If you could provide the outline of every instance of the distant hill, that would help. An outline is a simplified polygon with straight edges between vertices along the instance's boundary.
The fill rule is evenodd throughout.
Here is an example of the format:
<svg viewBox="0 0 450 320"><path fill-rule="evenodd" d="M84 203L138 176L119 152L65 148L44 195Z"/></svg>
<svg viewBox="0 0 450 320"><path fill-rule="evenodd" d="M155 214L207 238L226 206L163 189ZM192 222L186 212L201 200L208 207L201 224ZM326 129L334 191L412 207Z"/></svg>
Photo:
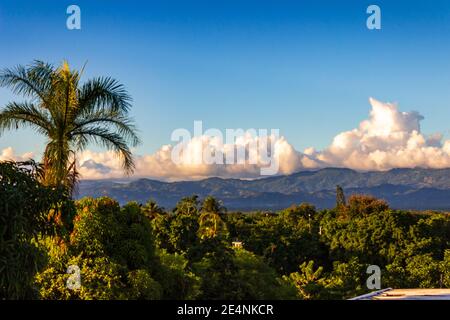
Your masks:
<svg viewBox="0 0 450 320"><path fill-rule="evenodd" d="M175 206L176 202L185 196L196 194L202 198L208 195L212 195L222 200L227 208L241 210L268 209L277 209L284 208L296 203L307 202L314 204L319 208L333 207L335 203L335 191L336 185L342 185L347 196L354 193L370 194L388 201L392 207L402 209L415 209L419 210L428 209L445 210L450 209L450 169L425 169L421 168L407 169L394 169L383 172L360 172L349 169L335 168L328 168L315 171L304 171L285 176L276 176L254 180L211 178L198 181L164 182L148 179L140 179L129 182L119 182L108 180L85 180L80 183L79 190L77 197L91 196L95 197L108 196L115 198L122 204L133 200L143 203L152 198L157 201L160 205L170 209Z"/></svg>

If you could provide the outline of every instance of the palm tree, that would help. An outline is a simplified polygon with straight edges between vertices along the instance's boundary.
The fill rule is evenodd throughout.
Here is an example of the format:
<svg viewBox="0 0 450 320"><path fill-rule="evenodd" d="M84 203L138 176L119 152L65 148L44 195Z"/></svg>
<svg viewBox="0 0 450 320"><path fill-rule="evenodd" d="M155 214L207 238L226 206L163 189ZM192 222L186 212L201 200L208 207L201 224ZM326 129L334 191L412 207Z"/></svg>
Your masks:
<svg viewBox="0 0 450 320"><path fill-rule="evenodd" d="M151 219L153 219L159 216L161 216L165 214L165 212L164 208L159 206L155 200L152 199L148 201L147 202L143 207L142 205L142 210L147 217Z"/></svg>
<svg viewBox="0 0 450 320"><path fill-rule="evenodd" d="M227 209L222 205L221 201L216 200L213 196L207 196L204 200L202 204L201 210L201 214L199 218L199 228L198 233L201 239L214 238L218 236L225 236L227 233L226 223L222 220L221 216L223 216Z"/></svg>
<svg viewBox="0 0 450 320"><path fill-rule="evenodd" d="M227 234L227 230L225 222L223 221L217 213L213 212L203 212L199 218L199 225L198 234L201 239L207 239L214 238L220 236L224 236Z"/></svg>
<svg viewBox="0 0 450 320"><path fill-rule="evenodd" d="M184 215L192 216L196 216L198 213L199 200L197 195L193 195L188 197L184 197L177 203L175 208L173 209L173 213L179 215L186 214Z"/></svg>
<svg viewBox="0 0 450 320"><path fill-rule="evenodd" d="M114 79L107 77L100 77L91 79L81 84L80 79L83 71L71 70L67 61L57 68L52 65L41 61L34 61L30 66L18 66L12 69L5 69L0 72L0 86L10 88L13 93L29 99L24 102L9 102L0 113L0 135L4 130L18 129L22 127L30 127L47 137L47 143L43 155L43 183L50 186L67 187L71 193L78 179L78 173L76 167L76 153L85 149L89 143L95 143L114 151L120 157L126 174L132 173L134 169L134 162L129 145L136 146L139 142L134 125L128 116L128 112L131 106L131 99L124 87Z"/></svg>
<svg viewBox="0 0 450 320"><path fill-rule="evenodd" d="M216 199L212 196L207 196L203 201L201 208L201 212L213 212L217 214L222 217L226 212L227 211L226 209L223 205L222 201Z"/></svg>

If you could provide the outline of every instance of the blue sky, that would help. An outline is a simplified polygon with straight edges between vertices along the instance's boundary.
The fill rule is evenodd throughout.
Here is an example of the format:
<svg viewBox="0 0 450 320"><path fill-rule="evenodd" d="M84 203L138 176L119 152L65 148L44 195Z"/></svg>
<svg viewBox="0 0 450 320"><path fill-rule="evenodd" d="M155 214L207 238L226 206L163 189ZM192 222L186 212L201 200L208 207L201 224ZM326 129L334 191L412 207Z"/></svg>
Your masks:
<svg viewBox="0 0 450 320"><path fill-rule="evenodd" d="M0 67L9 67L39 59L57 64L66 58L74 68L79 68L87 61L85 77L107 75L119 79L127 88L135 100L132 112L144 143L135 151L139 154L154 153L161 145L170 143L170 135L175 128L193 129L193 120L202 120L206 128L277 128L298 151L310 146L320 149L326 147L337 133L354 128L366 117L370 109L368 98L372 96L382 101L398 102L402 111L418 110L425 118L421 127L425 133L442 132L448 137L448 123L450 119L450 1L346 1L251 1L247 0L165 1L37 1L1 0L0 5ZM18 152L41 151L44 140L27 129L0 136L0 150L11 145ZM382 30L371 31L366 28L366 7L371 4L380 5L382 12ZM66 7L75 3L81 7L82 29L70 31L66 27ZM10 100L17 99L5 89L0 89L0 107Z"/></svg>

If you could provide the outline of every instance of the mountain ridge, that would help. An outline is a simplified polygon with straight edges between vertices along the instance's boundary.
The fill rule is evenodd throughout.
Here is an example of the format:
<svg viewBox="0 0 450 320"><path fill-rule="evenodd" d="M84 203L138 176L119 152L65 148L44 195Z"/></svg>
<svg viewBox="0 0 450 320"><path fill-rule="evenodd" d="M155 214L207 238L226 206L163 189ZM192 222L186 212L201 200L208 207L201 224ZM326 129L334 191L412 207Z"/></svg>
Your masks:
<svg viewBox="0 0 450 320"><path fill-rule="evenodd" d="M110 196L118 200L122 204L132 200L144 203L149 199L153 199L166 208L171 209L182 197L194 194L198 194L201 198L208 195L212 195L223 201L225 206L234 210L279 209L301 202L309 202L320 208L326 208L334 206L336 185L341 185L348 196L355 193L371 194L384 199L390 203L392 207L402 209L430 209L443 210L450 209L450 168L440 169L414 168L402 168L383 171L373 171L361 172L346 168L324 168L317 170L300 171L289 175L272 176L251 180L231 178L211 177L202 180L167 182L146 178L142 178L129 181L99 180L82 180L79 186L78 198L85 196Z"/></svg>

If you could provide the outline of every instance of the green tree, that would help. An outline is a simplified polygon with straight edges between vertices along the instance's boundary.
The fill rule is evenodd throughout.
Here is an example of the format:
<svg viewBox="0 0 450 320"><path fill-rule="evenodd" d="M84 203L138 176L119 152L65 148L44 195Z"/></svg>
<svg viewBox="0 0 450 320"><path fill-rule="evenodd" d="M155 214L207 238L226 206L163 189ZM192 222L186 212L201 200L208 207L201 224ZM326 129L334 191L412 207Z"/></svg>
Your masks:
<svg viewBox="0 0 450 320"><path fill-rule="evenodd" d="M333 269L328 278L328 282L322 295L323 298L332 299L351 298L368 292L365 281L366 281L368 275L366 273L367 268L359 262L358 257L353 257L347 262L341 262L337 261L333 262Z"/></svg>
<svg viewBox="0 0 450 320"><path fill-rule="evenodd" d="M412 257L407 259L407 264L405 269L407 273L409 278L409 282L415 287L426 288L439 288L441 284L440 283L441 277L440 262L432 258L431 254L426 254L422 255L416 255Z"/></svg>
<svg viewBox="0 0 450 320"><path fill-rule="evenodd" d="M441 286L448 288L450 288L450 249L446 249L444 253L444 258L440 266L441 270L440 285Z"/></svg>
<svg viewBox="0 0 450 320"><path fill-rule="evenodd" d="M170 222L169 229L166 231L168 240L173 252L183 253L193 249L197 245L199 240L197 234L199 227L198 219L197 215L193 215L181 213L175 215L170 218Z"/></svg>
<svg viewBox="0 0 450 320"><path fill-rule="evenodd" d="M213 213L217 214L221 216L226 213L226 209L223 205L223 203L212 196L208 196L203 200L200 211L203 213L206 212Z"/></svg>
<svg viewBox="0 0 450 320"><path fill-rule="evenodd" d="M197 194L192 196L182 198L177 204L173 211L176 214L184 214L190 216L197 216L199 212L199 202Z"/></svg>
<svg viewBox="0 0 450 320"><path fill-rule="evenodd" d="M263 258L249 251L242 249L235 249L234 262L237 268L236 281L241 286L235 299L262 299L296 299L296 291L294 287L281 279L274 269L264 262Z"/></svg>
<svg viewBox="0 0 450 320"><path fill-rule="evenodd" d="M185 254L174 253L174 254L169 253L165 250L159 250L158 255L160 259L162 268L161 268L157 277L163 288L163 298L177 300L190 300L195 299L201 295L201 279L191 271L188 265L189 262Z"/></svg>
<svg viewBox="0 0 450 320"><path fill-rule="evenodd" d="M44 234L54 234L55 228L55 217L52 213L57 212L66 212L65 217L71 217L74 212L72 201L62 191L43 186L37 179L39 168L32 162L19 163L9 162L0 162L0 299L14 299L35 298L36 293L32 286L34 276L45 264L45 253L36 246L37 239Z"/></svg>
<svg viewBox="0 0 450 320"><path fill-rule="evenodd" d="M306 204L301 205L286 209L275 215L257 213L240 215L238 220L236 220L236 215L231 215L227 220L231 238L237 238L245 244L245 249L264 257L265 261L281 275L296 271L299 264L313 259L322 265L322 261L327 259L327 250L319 240L319 230L318 215L313 206Z"/></svg>
<svg viewBox="0 0 450 320"><path fill-rule="evenodd" d="M43 271L36 275L35 281L42 299L158 299L162 297L163 288L156 277L161 276L159 259L156 254L151 230L150 223L141 211L138 204L132 202L120 208L117 202L108 198L102 198L96 199L86 198L77 202L77 215L74 220L74 228L66 247L60 247L47 238L42 244L47 250L49 254L49 263ZM70 265L77 265L81 272L81 288L75 290L67 288L66 283L69 276L66 271Z"/></svg>
<svg viewBox="0 0 450 320"><path fill-rule="evenodd" d="M239 293L239 289L240 285L237 280L236 277L237 268L234 261L234 251L216 238L206 239L199 248L195 259L192 264L192 271L201 278L201 293L200 299L234 299Z"/></svg>
<svg viewBox="0 0 450 320"><path fill-rule="evenodd" d="M223 215L226 210L226 208L222 206L222 204L213 197L209 196L204 199L201 209L201 213L199 219L199 227L198 234L200 239L220 237L222 239L226 237L228 233L226 225L224 221L222 220L221 215Z"/></svg>
<svg viewBox="0 0 450 320"><path fill-rule="evenodd" d="M314 266L314 261L308 261L310 262L305 262L299 266L300 271L291 273L289 276L284 276L283 279L297 288L299 297L306 300L315 299L319 298L324 290L327 283L326 279L322 276L323 274L323 267L318 267L317 270Z"/></svg>
<svg viewBox="0 0 450 320"><path fill-rule="evenodd" d="M354 217L358 215L368 215L374 213L379 213L388 210L389 206L386 201L376 198L370 195L364 195L354 194L356 195L351 195L348 201L347 210L349 216Z"/></svg>
<svg viewBox="0 0 450 320"><path fill-rule="evenodd" d="M189 197L185 197L181 199L173 210L173 214L161 219L156 219L155 223L153 224L154 228L159 228L158 236L159 240L159 244L161 248L166 248L171 253L184 253L195 246L198 242L197 234L199 226L198 217L199 219L199 202L197 194ZM167 229L163 230L166 225Z"/></svg>
<svg viewBox="0 0 450 320"><path fill-rule="evenodd" d="M153 219L157 217L165 214L165 212L164 208L159 206L154 200L149 200L142 208L142 209L144 213L149 219Z"/></svg>
<svg viewBox="0 0 450 320"><path fill-rule="evenodd" d="M336 188L336 207L338 208L345 207L346 205L346 200L345 196L344 191L340 185L337 185Z"/></svg>
<svg viewBox="0 0 450 320"><path fill-rule="evenodd" d="M89 80L82 84L80 82L82 71L71 70L66 61L58 68L41 61L36 61L29 66L18 66L12 69L6 69L0 72L0 86L9 88L16 94L24 96L30 100L23 102L9 102L0 113L0 132L29 126L47 138L47 144L44 151L43 158L44 172L43 179L44 185L57 186L63 185L72 189L77 181L78 175L76 167L76 152L83 150L90 143L96 143L116 152L122 161L124 170L129 173L133 171L134 163L129 145L136 146L139 142L135 128L128 115L131 99L124 87L115 80L107 77L100 77Z"/></svg>

